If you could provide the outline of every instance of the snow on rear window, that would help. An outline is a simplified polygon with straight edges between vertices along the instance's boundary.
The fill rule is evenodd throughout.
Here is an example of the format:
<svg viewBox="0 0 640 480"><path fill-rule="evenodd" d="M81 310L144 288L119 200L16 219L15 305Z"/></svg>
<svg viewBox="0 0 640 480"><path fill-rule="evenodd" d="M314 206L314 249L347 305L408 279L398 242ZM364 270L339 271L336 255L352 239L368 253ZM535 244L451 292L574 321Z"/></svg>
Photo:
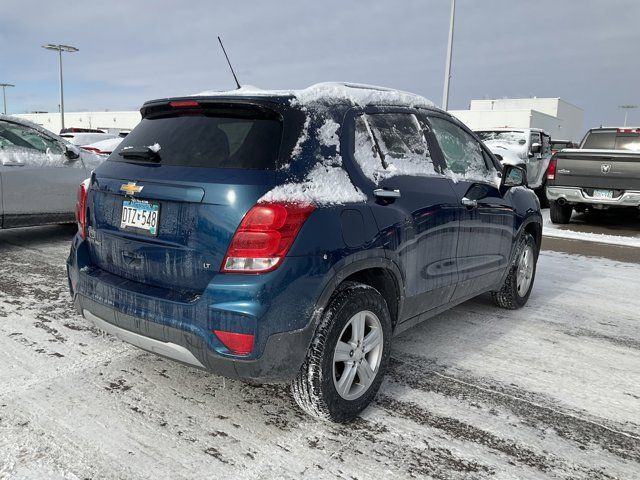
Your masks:
<svg viewBox="0 0 640 480"><path fill-rule="evenodd" d="M365 176L377 184L383 179L399 175L416 175L429 176L438 175L435 169L420 125L414 114L382 114L360 115L356 120L354 157ZM380 151L385 160L381 158Z"/></svg>
<svg viewBox="0 0 640 480"><path fill-rule="evenodd" d="M320 205L329 205L351 203L366 201L366 196L354 186L342 165L342 158L340 154L340 139L339 134L340 124L330 119L326 119L317 131L317 138L320 145L332 148L333 154L325 157L318 155L318 161L301 182L288 182L273 189L265 194L259 201L264 202L275 201L288 202L313 203ZM308 126L309 120L306 121L307 128L303 129L303 135L308 135Z"/></svg>

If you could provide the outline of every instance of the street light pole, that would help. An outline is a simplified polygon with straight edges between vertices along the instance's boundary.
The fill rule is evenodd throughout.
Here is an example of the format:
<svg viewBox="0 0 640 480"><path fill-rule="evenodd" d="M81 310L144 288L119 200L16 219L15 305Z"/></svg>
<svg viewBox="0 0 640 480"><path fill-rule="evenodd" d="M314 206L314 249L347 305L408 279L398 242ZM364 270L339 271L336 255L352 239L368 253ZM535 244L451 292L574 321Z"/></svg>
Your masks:
<svg viewBox="0 0 640 480"><path fill-rule="evenodd" d="M2 87L3 91L3 95L4 113L6 116L7 112L6 93L6 90L5 92L6 87L15 87L15 85L7 83L0 83L1 88Z"/></svg>
<svg viewBox="0 0 640 480"><path fill-rule="evenodd" d="M455 8L455 0L451 0L451 9L450 24L447 53L445 71L444 90L443 94L442 107L443 110L448 110L449 90L451 75L451 69L452 53L454 30Z"/></svg>
<svg viewBox="0 0 640 480"><path fill-rule="evenodd" d="M639 107L638 105L620 105L618 108L624 109L625 113L624 122L624 127L628 126L627 125L628 111L631 109L635 109Z"/></svg>
<svg viewBox="0 0 640 480"><path fill-rule="evenodd" d="M50 50L58 51L59 55L59 69L60 91L60 105L61 125L61 129L65 129L64 116L64 99L63 78L62 55L62 51L71 53L79 51L78 48L66 45L56 44L48 44L43 46L43 48Z"/></svg>

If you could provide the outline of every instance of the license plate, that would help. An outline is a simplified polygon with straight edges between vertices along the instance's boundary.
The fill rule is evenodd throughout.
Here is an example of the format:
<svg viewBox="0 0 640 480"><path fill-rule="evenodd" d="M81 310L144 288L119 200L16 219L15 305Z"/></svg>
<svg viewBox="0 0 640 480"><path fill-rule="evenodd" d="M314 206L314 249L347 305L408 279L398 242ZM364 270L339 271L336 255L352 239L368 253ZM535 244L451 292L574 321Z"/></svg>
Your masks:
<svg viewBox="0 0 640 480"><path fill-rule="evenodd" d="M159 204L145 201L137 201L123 200L122 212L120 228L124 230L131 229L140 231L156 236L159 223Z"/></svg>
<svg viewBox="0 0 640 480"><path fill-rule="evenodd" d="M612 190L600 189L594 189L594 193L593 196L594 198L607 199L612 199L613 197L613 192Z"/></svg>

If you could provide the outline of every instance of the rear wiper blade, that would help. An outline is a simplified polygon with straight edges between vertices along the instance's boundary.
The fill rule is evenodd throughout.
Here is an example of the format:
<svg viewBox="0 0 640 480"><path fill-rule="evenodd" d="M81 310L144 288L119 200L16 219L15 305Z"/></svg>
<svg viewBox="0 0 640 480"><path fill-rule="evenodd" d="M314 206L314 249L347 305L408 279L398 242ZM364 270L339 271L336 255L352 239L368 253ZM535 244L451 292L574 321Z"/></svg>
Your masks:
<svg viewBox="0 0 640 480"><path fill-rule="evenodd" d="M159 153L150 147L146 146L138 147L129 146L121 150L118 154L124 158L137 158L154 161L160 161L160 157Z"/></svg>

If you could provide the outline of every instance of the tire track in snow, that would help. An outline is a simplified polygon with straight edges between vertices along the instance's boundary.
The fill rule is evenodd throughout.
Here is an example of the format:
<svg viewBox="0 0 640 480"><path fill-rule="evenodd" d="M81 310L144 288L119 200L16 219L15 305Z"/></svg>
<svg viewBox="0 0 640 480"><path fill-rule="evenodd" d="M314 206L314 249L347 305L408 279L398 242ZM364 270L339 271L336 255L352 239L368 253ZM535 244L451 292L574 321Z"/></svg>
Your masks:
<svg viewBox="0 0 640 480"><path fill-rule="evenodd" d="M425 360L418 357L412 358L406 353L399 358L393 355L387 374L394 380L409 387L426 392L433 392L449 397L476 402L481 401L488 405L499 406L510 410L524 422L541 425L553 430L559 436L583 447L596 445L623 459L640 463L640 438L619 428L605 426L603 421L595 421L579 417L571 413L563 412L558 409L536 403L525 397L540 398L532 393L525 393L493 383L487 384L487 380L460 378L438 372L425 367Z"/></svg>

